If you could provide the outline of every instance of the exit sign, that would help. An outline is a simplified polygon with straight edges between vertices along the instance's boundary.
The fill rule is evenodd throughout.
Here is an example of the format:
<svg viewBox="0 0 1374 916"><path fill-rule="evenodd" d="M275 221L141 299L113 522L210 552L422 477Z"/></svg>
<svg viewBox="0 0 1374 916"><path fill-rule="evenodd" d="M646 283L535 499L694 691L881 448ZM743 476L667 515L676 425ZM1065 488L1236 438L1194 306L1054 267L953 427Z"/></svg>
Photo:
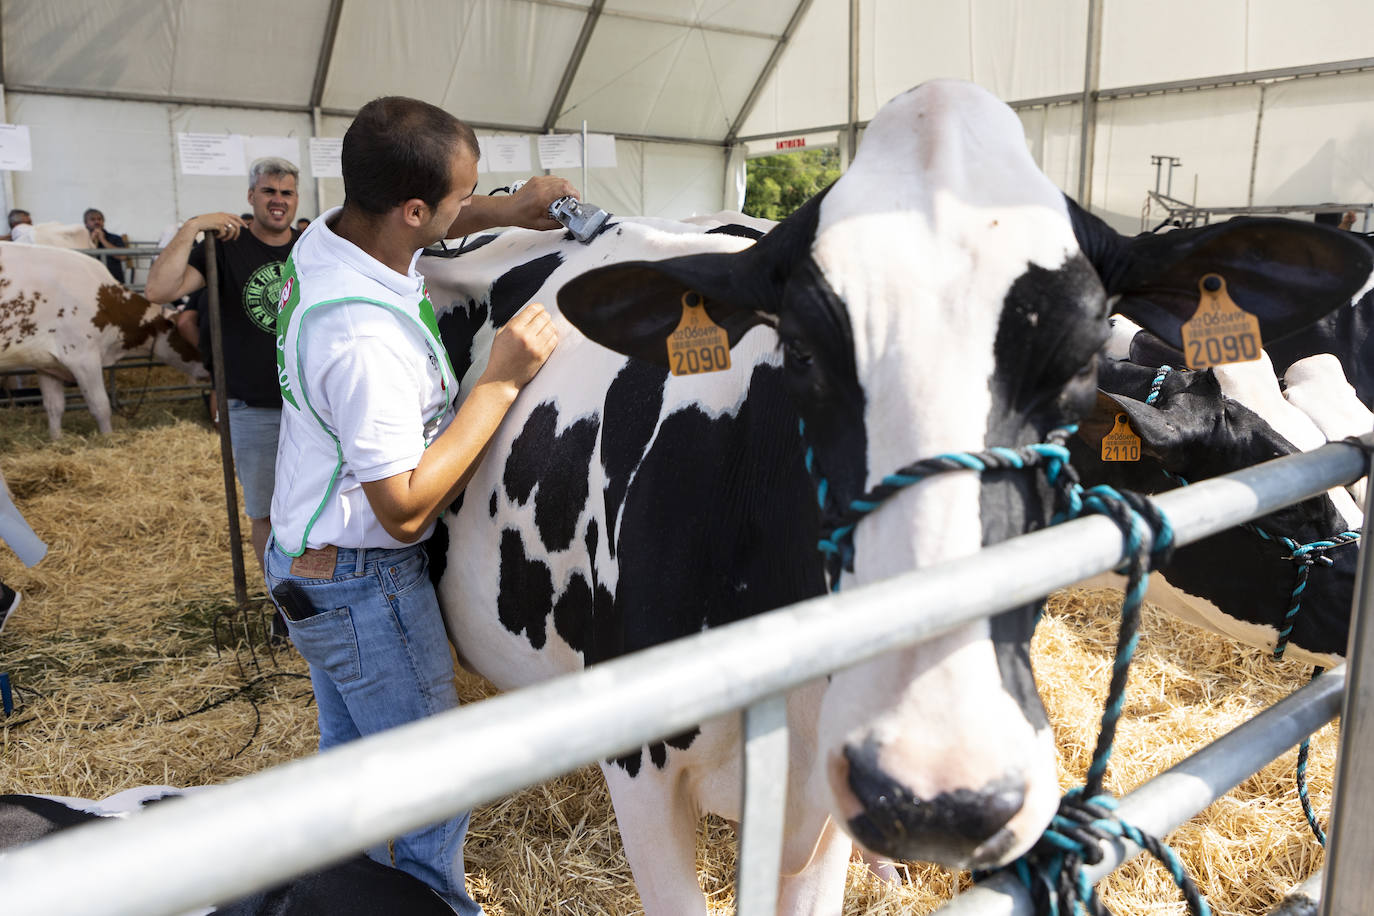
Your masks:
<svg viewBox="0 0 1374 916"><path fill-rule="evenodd" d="M783 139L776 141L776 149L782 150L787 149L805 148L806 142L804 136L796 138Z"/></svg>

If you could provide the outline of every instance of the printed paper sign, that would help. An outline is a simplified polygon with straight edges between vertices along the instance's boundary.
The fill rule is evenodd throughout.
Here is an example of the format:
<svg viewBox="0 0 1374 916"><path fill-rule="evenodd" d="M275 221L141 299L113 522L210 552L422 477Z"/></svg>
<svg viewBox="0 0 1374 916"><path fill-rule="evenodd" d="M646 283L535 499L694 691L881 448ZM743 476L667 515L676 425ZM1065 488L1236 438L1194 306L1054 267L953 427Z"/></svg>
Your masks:
<svg viewBox="0 0 1374 916"><path fill-rule="evenodd" d="M186 175L247 176L245 156L244 136L237 134L179 133L177 135L181 172Z"/></svg>
<svg viewBox="0 0 1374 916"><path fill-rule="evenodd" d="M0 124L0 170L19 171L31 171L32 163L29 127L24 125Z"/></svg>
<svg viewBox="0 0 1374 916"><path fill-rule="evenodd" d="M482 146L483 160L487 161L491 172L513 172L530 173L532 166L528 137L522 136L510 137L506 136L492 136L478 139Z"/></svg>
<svg viewBox="0 0 1374 916"><path fill-rule="evenodd" d="M582 168L582 138L580 134L559 135L543 135L538 137L540 167L551 170ZM617 163L614 134L589 134L587 138L588 166L592 168L615 167Z"/></svg>
<svg viewBox="0 0 1374 916"><path fill-rule="evenodd" d="M341 161L342 138L326 137L313 137L309 139L310 159L310 172L314 178L342 178Z"/></svg>
<svg viewBox="0 0 1374 916"><path fill-rule="evenodd" d="M537 139L540 168L552 170L580 168L582 163L581 152L581 135L563 134L561 135L540 135Z"/></svg>
<svg viewBox="0 0 1374 916"><path fill-rule="evenodd" d="M301 164L300 144L298 138L277 136L250 136L244 137L245 156L248 166L258 159L265 157L273 157L285 159L299 168Z"/></svg>

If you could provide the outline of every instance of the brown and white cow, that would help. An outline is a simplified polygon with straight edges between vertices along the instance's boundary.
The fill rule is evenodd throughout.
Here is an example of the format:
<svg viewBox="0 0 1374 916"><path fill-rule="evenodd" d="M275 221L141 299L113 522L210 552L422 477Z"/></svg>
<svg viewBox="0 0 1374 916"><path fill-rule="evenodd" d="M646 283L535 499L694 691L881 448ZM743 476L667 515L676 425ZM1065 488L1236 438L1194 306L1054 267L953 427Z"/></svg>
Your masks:
<svg viewBox="0 0 1374 916"><path fill-rule="evenodd" d="M128 355L146 355L198 378L206 377L198 352L181 338L158 306L117 283L101 262L74 251L51 247L0 242L0 370L29 369L37 372L52 439L60 438L65 399L62 381L76 381L101 433L111 432L110 406L101 370Z"/></svg>

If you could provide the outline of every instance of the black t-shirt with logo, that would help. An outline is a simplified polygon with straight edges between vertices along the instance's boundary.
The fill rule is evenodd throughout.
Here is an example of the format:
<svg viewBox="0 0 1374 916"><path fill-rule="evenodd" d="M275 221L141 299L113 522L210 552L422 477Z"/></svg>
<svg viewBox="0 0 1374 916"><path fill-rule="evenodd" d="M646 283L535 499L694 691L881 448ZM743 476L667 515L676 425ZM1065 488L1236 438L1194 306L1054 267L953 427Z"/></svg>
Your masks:
<svg viewBox="0 0 1374 916"><path fill-rule="evenodd" d="M216 240L223 336L223 357L227 367L226 384L228 395L256 407L280 407L282 403L276 365L276 326L284 263L300 233L293 229L290 242L279 246L267 245L246 229L233 241ZM211 346L207 296L200 313L201 349L208 367L210 363ZM203 241L193 247L187 263L206 276L207 270Z"/></svg>

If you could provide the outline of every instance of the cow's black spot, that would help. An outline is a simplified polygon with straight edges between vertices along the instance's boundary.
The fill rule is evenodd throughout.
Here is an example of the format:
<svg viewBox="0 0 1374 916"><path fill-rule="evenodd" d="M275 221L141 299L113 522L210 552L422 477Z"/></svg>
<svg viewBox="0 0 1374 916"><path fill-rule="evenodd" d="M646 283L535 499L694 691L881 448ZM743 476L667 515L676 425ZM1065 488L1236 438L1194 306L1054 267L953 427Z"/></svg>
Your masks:
<svg viewBox="0 0 1374 916"><path fill-rule="evenodd" d="M813 490L804 466L796 415L786 396L778 367L758 366L753 369L749 393L736 416L711 416L691 404L664 418L627 491L621 515L615 612L604 618L599 603L594 610L593 639L585 657L588 665L820 594L823 586L815 539L818 523Z"/></svg>
<svg viewBox="0 0 1374 916"><path fill-rule="evenodd" d="M581 417L560 434L555 434L558 417L557 407L550 401L535 407L513 444L504 469L503 482L509 499L523 506L534 492L535 518L544 546L551 551L567 549L575 536L577 520L586 504L589 488L588 478L590 462L600 424L596 417Z"/></svg>
<svg viewBox="0 0 1374 916"><path fill-rule="evenodd" d="M642 754L642 750L637 750L625 755L611 760L611 763L620 767L625 770L630 777L634 777L638 774L641 764Z"/></svg>
<svg viewBox="0 0 1374 916"><path fill-rule="evenodd" d="M450 540L448 528L448 522L442 514L436 522L433 534L424 543L424 549L428 558L428 575L431 583L437 587L446 569L448 548Z"/></svg>
<svg viewBox="0 0 1374 916"><path fill-rule="evenodd" d="M580 651L585 644L586 636L592 622L594 597L592 588L585 577L579 573L575 573L553 607L554 627L559 636L574 649Z"/></svg>
<svg viewBox="0 0 1374 916"><path fill-rule="evenodd" d="M519 532L508 528L503 530L501 536L499 590L497 605L498 617L505 628L516 635L524 633L535 650L542 649L546 641L545 620L553 601L553 587L551 574L547 564L528 558Z"/></svg>
<svg viewBox="0 0 1374 916"><path fill-rule="evenodd" d="M457 378L461 381L473 363L473 347L475 336L487 322L488 310L486 305L468 297L465 303L455 298L446 310L436 316L441 341L447 352Z"/></svg>
<svg viewBox="0 0 1374 916"><path fill-rule="evenodd" d="M762 237L765 233L753 228L737 224L726 224L721 226L711 228L704 234L724 234L756 240Z"/></svg>
<svg viewBox="0 0 1374 916"><path fill-rule="evenodd" d="M648 747L650 758L654 765L661 770L665 767L666 763L667 754L665 745L661 742L653 742Z"/></svg>
<svg viewBox="0 0 1374 916"><path fill-rule="evenodd" d="M556 251L542 257L531 260L509 270L492 284L489 300L492 325L498 328L504 326L525 304L531 300L551 274L563 263L563 256Z"/></svg>
<svg viewBox="0 0 1374 916"><path fill-rule="evenodd" d="M615 533L618 514L632 474L642 459L646 447L658 422L668 369L630 358L621 368L607 391L603 412L602 462L607 478L604 493L606 511L608 546L611 556L615 556Z"/></svg>
<svg viewBox="0 0 1374 916"><path fill-rule="evenodd" d="M1079 254L1054 271L1031 264L1006 292L994 342L994 370L990 383L992 402L985 434L989 446L1015 446L1042 439L1050 429L1073 419L1094 394L1094 375L1085 371L1108 332L1102 288L1088 261ZM1054 501L1043 474L1016 471L984 475L979 497L983 545L990 545L1048 525ZM1028 723L1038 730L1049 726L1033 677L1029 657L1029 643L1039 602L1001 612L990 620L990 632L1004 688L1017 701Z"/></svg>
<svg viewBox="0 0 1374 916"><path fill-rule="evenodd" d="M490 496L488 509L490 518L495 518L498 506L497 490L493 489Z"/></svg>

